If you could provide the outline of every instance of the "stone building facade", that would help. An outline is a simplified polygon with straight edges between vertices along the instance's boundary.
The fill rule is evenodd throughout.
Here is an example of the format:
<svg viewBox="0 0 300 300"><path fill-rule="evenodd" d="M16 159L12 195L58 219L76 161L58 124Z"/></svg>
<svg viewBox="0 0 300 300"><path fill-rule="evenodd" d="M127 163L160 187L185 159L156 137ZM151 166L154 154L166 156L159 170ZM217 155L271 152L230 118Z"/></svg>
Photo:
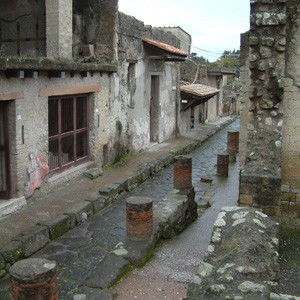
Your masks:
<svg viewBox="0 0 300 300"><path fill-rule="evenodd" d="M224 115L223 106L224 88L227 83L228 76L235 76L235 72L230 70L226 70L214 64L199 64L188 58L186 61L180 64L180 77L183 82L206 85L218 89L219 93L212 95L212 97L207 99L198 105L191 108L181 113L180 120L181 120L180 133L184 134L190 130L193 125L201 124L208 121L215 121L218 117Z"/></svg>
<svg viewBox="0 0 300 300"><path fill-rule="evenodd" d="M257 0L251 2L250 32L242 35L242 50L244 58L242 66L244 107L241 129L241 158L242 166L240 178L240 205L259 206L268 214L279 219L284 227L300 228L300 183L299 130L300 123L299 118L300 89L299 78L300 71L299 64L300 42L300 5L298 0ZM250 75L248 80L246 74Z"/></svg>
<svg viewBox="0 0 300 300"><path fill-rule="evenodd" d="M80 175L86 168L111 164L117 161L124 155L143 150L154 142L161 142L171 137L176 133L177 123L177 108L179 100L179 61L183 61L188 54L176 48L180 46L178 39L170 33L152 28L133 18L118 13L118 0L50 0L30 1L12 0L9 6L1 7L0 14L0 153L1 166L0 187L0 216L25 204L27 199L35 200ZM154 40L155 46L149 43Z"/></svg>

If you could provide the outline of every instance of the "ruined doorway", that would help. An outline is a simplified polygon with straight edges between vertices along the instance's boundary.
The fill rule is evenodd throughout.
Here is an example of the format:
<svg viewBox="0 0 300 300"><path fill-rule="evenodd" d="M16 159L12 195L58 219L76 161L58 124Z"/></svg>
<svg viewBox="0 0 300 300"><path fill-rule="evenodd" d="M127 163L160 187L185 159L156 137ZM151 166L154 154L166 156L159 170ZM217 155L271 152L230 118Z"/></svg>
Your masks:
<svg viewBox="0 0 300 300"><path fill-rule="evenodd" d="M73 96L53 97L49 99L48 108L49 147L49 168L51 172L60 172L69 167L87 161L89 150L89 124L88 119L89 116L88 95L75 95Z"/></svg>
<svg viewBox="0 0 300 300"><path fill-rule="evenodd" d="M159 76L155 75L151 75L151 85L150 106L150 142L158 142L159 122L159 93L160 85Z"/></svg>
<svg viewBox="0 0 300 300"><path fill-rule="evenodd" d="M8 105L5 101L0 101L0 199L10 199L10 171L9 152L8 121Z"/></svg>

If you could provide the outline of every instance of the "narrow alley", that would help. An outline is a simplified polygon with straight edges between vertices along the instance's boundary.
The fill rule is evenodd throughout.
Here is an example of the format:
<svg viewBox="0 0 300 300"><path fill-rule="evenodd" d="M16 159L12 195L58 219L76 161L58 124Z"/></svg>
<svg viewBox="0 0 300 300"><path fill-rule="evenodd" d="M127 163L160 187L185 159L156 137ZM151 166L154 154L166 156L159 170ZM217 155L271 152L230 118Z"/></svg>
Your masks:
<svg viewBox="0 0 300 300"><path fill-rule="evenodd" d="M123 300L140 299L167 299L172 300L183 299L186 295L186 288L188 283L192 282L197 269L205 253L210 242L213 225L222 206L236 206L238 197L238 162L231 163L228 178L219 178L215 176L216 170L216 155L226 150L227 135L227 131L235 131L239 129L239 119L217 134L205 143L197 150L190 154L193 160L193 184L196 191L196 200L200 206L207 204L203 202L209 200L211 207L204 210L193 224L178 236L171 240L165 241L161 244L155 252L153 257L145 266L140 269L136 269L123 280L113 291L116 295L117 299ZM172 165L159 173L137 189L130 193L131 196L136 195L141 195L154 197L164 197L164 193L168 190L172 189ZM201 188L201 178L209 178L213 179L213 184L206 191L206 196L202 194L205 189ZM201 201L202 197L206 200Z"/></svg>
<svg viewBox="0 0 300 300"><path fill-rule="evenodd" d="M43 249L35 253L31 258L43 258L55 261L57 265L57 277L60 299L67 300L91 300L95 299L108 300L113 296L123 300L130 299L181 299L185 297L187 284L192 281L198 266L203 257L209 243L213 226L221 207L236 205L238 195L238 162L230 164L230 173L228 178L219 178L215 175L216 169L217 154L224 152L227 146L227 131L235 131L239 129L239 120L236 120L202 144L199 148L190 154L193 162L192 180L196 193L196 200L199 205L200 218L181 234L172 240L163 241L155 251L149 246L148 242L136 244L136 249L131 249L131 256L139 257L149 250L154 252L154 257L141 269L132 269L130 262L121 255L115 255L116 250L127 251L121 247L126 240L125 201L128 197L137 195L152 197L154 206L169 193L173 190L173 166L170 165L154 175L138 187L131 191L120 196L112 205L87 219L84 223L51 242ZM0 285L1 299L6 300L10 299L9 292L9 282L7 278L1 280ZM123 276L127 271L129 276L118 285L115 285L115 281ZM201 177L214 183L213 184L201 181ZM212 206L205 209L208 202ZM112 290L107 288L114 286Z"/></svg>

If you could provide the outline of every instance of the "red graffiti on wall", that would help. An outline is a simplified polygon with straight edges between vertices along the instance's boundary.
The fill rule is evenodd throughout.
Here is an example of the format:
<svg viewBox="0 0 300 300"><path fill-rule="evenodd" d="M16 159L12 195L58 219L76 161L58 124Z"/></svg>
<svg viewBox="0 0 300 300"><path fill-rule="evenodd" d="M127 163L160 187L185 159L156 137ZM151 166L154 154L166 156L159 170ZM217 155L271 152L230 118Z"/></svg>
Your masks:
<svg viewBox="0 0 300 300"><path fill-rule="evenodd" d="M49 168L46 161L45 157L43 155L39 154L37 150L33 151L30 151L29 156L29 163L27 168L27 172L29 179L29 181L27 187L27 197L32 196L35 190L36 189L41 187L44 181L45 176L49 173Z"/></svg>

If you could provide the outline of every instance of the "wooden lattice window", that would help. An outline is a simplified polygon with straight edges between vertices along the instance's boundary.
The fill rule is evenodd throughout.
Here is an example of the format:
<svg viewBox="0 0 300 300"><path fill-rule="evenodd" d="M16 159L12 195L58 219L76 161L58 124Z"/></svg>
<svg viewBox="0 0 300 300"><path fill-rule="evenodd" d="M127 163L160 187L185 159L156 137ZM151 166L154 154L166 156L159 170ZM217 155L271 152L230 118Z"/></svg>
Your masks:
<svg viewBox="0 0 300 300"><path fill-rule="evenodd" d="M46 13L45 0L34 0L30 1L16 0L0 0L0 56L13 56L36 57L46 56Z"/></svg>
<svg viewBox="0 0 300 300"><path fill-rule="evenodd" d="M74 95L76 96L53 97L49 99L48 109L49 139L49 167L51 171L61 171L67 167L84 162L88 159L89 147L88 108L88 95Z"/></svg>

